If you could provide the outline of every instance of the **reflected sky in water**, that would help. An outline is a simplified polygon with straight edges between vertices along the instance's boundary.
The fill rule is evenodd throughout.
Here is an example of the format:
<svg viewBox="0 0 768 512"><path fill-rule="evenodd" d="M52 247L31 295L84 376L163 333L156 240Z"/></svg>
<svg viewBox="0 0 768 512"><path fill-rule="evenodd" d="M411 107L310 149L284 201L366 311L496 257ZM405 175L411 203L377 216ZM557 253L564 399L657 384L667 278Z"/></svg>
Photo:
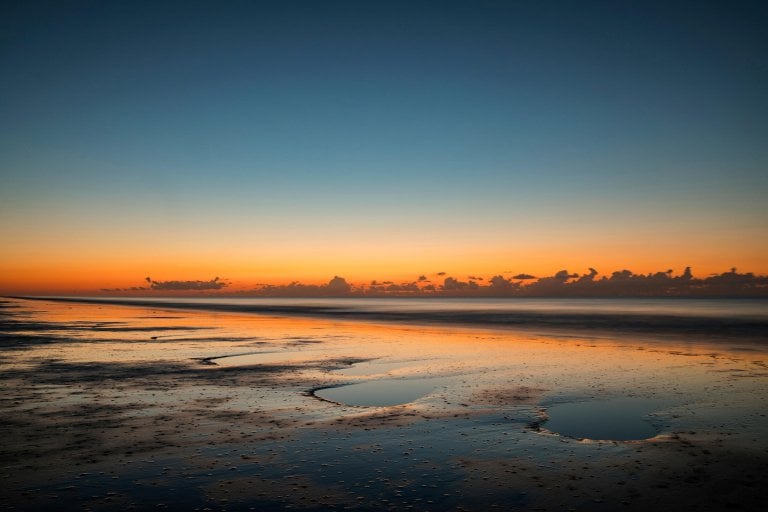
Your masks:
<svg viewBox="0 0 768 512"><path fill-rule="evenodd" d="M664 406L664 401L658 400L630 398L618 398L618 399L557 404L547 408L548 419L542 426L552 432L571 437L583 439L604 440L617 440L621 441L646 439L656 436L659 431L649 422L648 414Z"/></svg>
<svg viewBox="0 0 768 512"><path fill-rule="evenodd" d="M383 379L342 386L321 389L314 391L315 395L325 400L345 405L367 407L382 407L406 404L414 401L431 392L438 387L448 382L446 379L403 379L399 380Z"/></svg>
<svg viewBox="0 0 768 512"><path fill-rule="evenodd" d="M429 312L442 311L448 312L471 311L556 313L664 315L715 317L738 317L768 319L768 300L756 299L690 299L660 298L600 299L506 298L502 299L488 298L268 298L199 297L195 298L120 298L87 298L93 300L129 302L154 302L160 304L174 304L256 306L275 306L321 308L336 310L365 311Z"/></svg>

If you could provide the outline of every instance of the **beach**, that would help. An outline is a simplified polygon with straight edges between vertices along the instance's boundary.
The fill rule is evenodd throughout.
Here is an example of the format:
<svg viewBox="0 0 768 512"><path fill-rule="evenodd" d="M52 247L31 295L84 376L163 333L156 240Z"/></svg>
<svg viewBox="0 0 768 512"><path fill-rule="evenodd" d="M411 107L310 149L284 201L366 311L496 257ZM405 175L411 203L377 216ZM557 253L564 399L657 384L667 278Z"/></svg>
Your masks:
<svg viewBox="0 0 768 512"><path fill-rule="evenodd" d="M522 303L514 312L504 303L374 302L298 302L130 301L35 300L8 298L0 299L0 376L4 392L0 404L0 506L5 510L102 510L118 508L140 510L651 510L758 510L768 497L768 347L764 302L748 302L730 310L727 301L689 308L685 302L641 303L629 312L591 303L588 310L573 310L575 303Z"/></svg>

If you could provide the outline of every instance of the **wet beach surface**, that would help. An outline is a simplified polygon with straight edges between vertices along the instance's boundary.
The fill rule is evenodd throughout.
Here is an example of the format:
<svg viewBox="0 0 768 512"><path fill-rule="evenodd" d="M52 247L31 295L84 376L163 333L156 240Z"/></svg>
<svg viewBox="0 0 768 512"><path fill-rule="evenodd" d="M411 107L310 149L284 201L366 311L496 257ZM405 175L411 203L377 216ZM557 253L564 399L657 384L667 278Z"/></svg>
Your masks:
<svg viewBox="0 0 768 512"><path fill-rule="evenodd" d="M730 339L718 344L691 336L655 337L643 332L625 334L548 332L457 326L450 327L186 310L157 306L132 306L0 299L0 437L0 506L4 510L98 510L118 508L140 510L637 510L681 508L687 510L758 510L768 497L768 355L763 344Z"/></svg>

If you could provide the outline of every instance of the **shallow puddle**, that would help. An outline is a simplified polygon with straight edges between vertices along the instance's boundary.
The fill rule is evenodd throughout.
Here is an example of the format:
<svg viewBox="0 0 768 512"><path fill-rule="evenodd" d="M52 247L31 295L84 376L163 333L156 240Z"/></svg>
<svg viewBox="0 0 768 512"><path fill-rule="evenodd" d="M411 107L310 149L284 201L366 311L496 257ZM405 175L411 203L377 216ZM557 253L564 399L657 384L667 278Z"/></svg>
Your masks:
<svg viewBox="0 0 768 512"><path fill-rule="evenodd" d="M426 379L397 379L377 380L316 390L313 394L322 399L336 403L353 406L363 406L380 407L406 404L428 394L441 385L445 383L447 379L437 378L430 378Z"/></svg>
<svg viewBox="0 0 768 512"><path fill-rule="evenodd" d="M339 369L334 372L335 373L347 376L364 376L377 375L400 369L406 368L411 365L412 362L406 361L389 361L375 360L354 364L348 368Z"/></svg>
<svg viewBox="0 0 768 512"><path fill-rule="evenodd" d="M578 402L553 405L547 409L548 419L542 426L552 432L570 437L582 439L625 441L647 439L657 435L659 431L648 421L647 414L659 409L663 404L656 400L644 399L623 398L603 401Z"/></svg>
<svg viewBox="0 0 768 512"><path fill-rule="evenodd" d="M208 360L219 366L225 367L248 366L263 364L317 360L327 356L327 352L322 350L299 350L290 352L283 351L267 352L260 352L212 358Z"/></svg>

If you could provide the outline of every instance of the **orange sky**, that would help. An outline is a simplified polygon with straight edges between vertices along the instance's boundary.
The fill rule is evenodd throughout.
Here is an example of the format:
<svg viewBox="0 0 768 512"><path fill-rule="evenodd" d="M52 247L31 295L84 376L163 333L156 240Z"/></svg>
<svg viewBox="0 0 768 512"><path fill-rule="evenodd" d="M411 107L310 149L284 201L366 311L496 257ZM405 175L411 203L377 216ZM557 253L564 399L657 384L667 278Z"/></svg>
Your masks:
<svg viewBox="0 0 768 512"><path fill-rule="evenodd" d="M413 281L423 274L437 284L445 278L436 276L437 271L464 280L470 275L487 278L501 273L507 277L519 273L529 273L540 277L550 275L562 269L584 274L592 266L602 274L626 268L638 273L673 270L678 274L688 265L693 267L694 275L702 277L737 266L741 272L766 273L766 242L755 240L754 246L737 245L725 235L713 240L705 236L674 239L658 237L653 240L639 236L629 238L597 237L547 236L530 233L523 240L493 242L478 233L455 241L436 236L412 241L405 237L356 237L347 242L318 240L276 242L274 247L259 247L242 240L214 243L207 237L153 243L151 238L118 243L114 239L44 240L32 237L26 242L5 247L0 260L0 292L6 294L67 293L91 293L103 288L119 288L144 285L144 278L149 276L156 280L208 280L217 276L228 279L232 290L247 288L259 283L284 284L297 280L307 284L325 283L336 274L350 282L360 284L374 280Z"/></svg>
<svg viewBox="0 0 768 512"><path fill-rule="evenodd" d="M577 2L564 2L555 9L543 2L492 2L470 7L445 4L437 17L433 6L369 1L309 8L266 2L185 5L182 24L177 6L117 10L99 1L72 10L65 1L34 7L17 1L4 14L9 31L2 32L0 120L0 293L92 293L100 289L141 286L148 275L158 281L227 279L236 290L262 283L324 283L337 274L356 284L377 280L410 281L442 271L458 279L527 273L545 277L563 269L585 274L590 266L604 274L623 269L641 273L691 268L701 278L736 266L741 272L768 273L768 98L766 85L765 19L730 5L695 10L682 6L583 9Z"/></svg>

